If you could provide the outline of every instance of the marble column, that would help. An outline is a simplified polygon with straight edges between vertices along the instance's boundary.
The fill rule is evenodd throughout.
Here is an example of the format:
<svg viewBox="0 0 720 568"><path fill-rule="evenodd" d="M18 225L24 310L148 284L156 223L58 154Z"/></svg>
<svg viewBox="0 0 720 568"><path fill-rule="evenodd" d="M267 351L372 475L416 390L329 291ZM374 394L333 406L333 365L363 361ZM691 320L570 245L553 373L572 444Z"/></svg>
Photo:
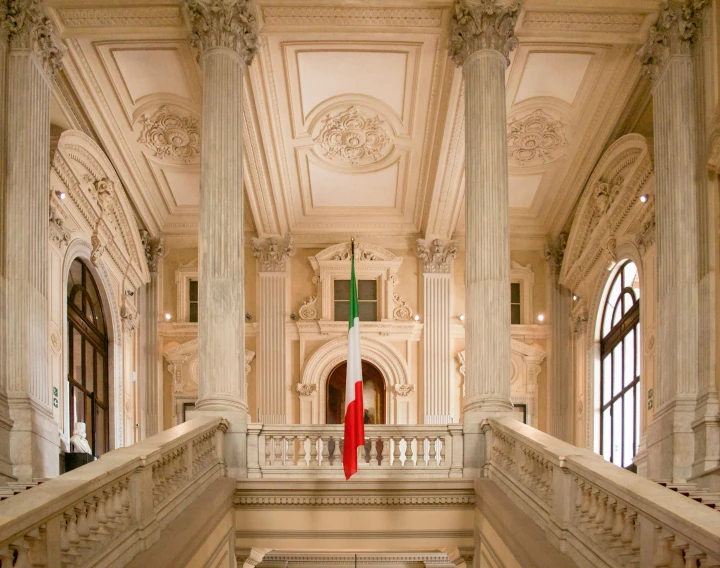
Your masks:
<svg viewBox="0 0 720 568"><path fill-rule="evenodd" d="M165 252L162 237L151 237L146 231L142 231L142 241L145 248L145 254L150 276L150 280L145 288L144 297L143 324L141 328L144 357L144 379L142 393L144 417L143 439L152 436L163 430L163 408L162 361L159 344L158 325L160 314L161 278L162 258Z"/></svg>
<svg viewBox="0 0 720 568"><path fill-rule="evenodd" d="M466 180L466 394L464 406L464 423L477 423L489 415L511 411L510 390L511 364L509 215L505 71L510 51L517 45L514 29L519 11L519 1L503 2L492 0L456 0L451 25L449 50L451 58L462 70L465 84L466 158L465 164Z"/></svg>
<svg viewBox="0 0 720 568"><path fill-rule="evenodd" d="M48 225L50 182L50 100L52 76L60 66L60 52L53 39L51 23L43 16L38 0L22 3L21 13L7 18L5 27L9 33L9 50L7 59L5 96L6 114L6 137L4 246L5 308L2 331L5 354L3 371L11 417L14 422L10 436L10 455L15 476L22 480L40 477L50 477L58 473L59 435L52 413L52 387L48 366Z"/></svg>
<svg viewBox="0 0 720 568"><path fill-rule="evenodd" d="M423 262L423 411L425 424L452 424L453 370L451 327L452 312L452 262L457 254L457 245L453 242L446 242L436 239L431 242L418 241L417 255Z"/></svg>
<svg viewBox="0 0 720 568"><path fill-rule="evenodd" d="M257 261L258 277L259 337L257 361L257 374L259 414L258 421L267 424L286 424L288 416L288 399L290 371L285 329L289 314L288 308L289 280L288 259L293 253L292 239L280 243L275 238L253 240L253 253Z"/></svg>
<svg viewBox="0 0 720 568"><path fill-rule="evenodd" d="M246 0L186 0L192 30L191 43L198 51L203 80L199 232L199 366L197 412L222 415L229 421L230 427L226 435L226 461L230 475L243 477L246 473L245 436L248 413L245 376L243 205L242 97L244 73L255 52L255 21Z"/></svg>
<svg viewBox="0 0 720 568"><path fill-rule="evenodd" d="M572 347L573 337L571 326L572 294L567 288L559 284L559 276L568 235L562 232L557 239L546 247L544 253L548 268L549 303L550 307L548 321L551 327L551 335L549 365L549 378L550 386L548 400L549 433L557 438L572 443L573 414L571 402L573 398L573 351Z"/></svg>
<svg viewBox="0 0 720 568"><path fill-rule="evenodd" d="M649 425L647 439L649 477L659 480L681 482L690 477L694 449L693 422L698 385L698 312L697 179L696 115L692 56L691 51L700 17L692 2L670 2L663 10L640 55L653 78L653 89L658 277L658 369L655 398L656 410L653 423Z"/></svg>

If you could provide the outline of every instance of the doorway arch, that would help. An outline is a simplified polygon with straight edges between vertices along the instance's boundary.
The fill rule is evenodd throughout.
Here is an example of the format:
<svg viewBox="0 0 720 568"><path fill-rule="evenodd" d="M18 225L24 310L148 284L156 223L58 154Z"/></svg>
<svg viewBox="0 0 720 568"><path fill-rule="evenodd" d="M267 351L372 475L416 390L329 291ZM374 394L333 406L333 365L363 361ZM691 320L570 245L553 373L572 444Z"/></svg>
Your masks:
<svg viewBox="0 0 720 568"><path fill-rule="evenodd" d="M385 380L380 370L370 362L363 360L362 365L363 389L363 406L365 414L365 424L387 424L387 419L385 403L386 399ZM328 378L327 384L325 406L326 410L325 415L327 424L344 424L345 398L347 366L347 361L343 361L332 370Z"/></svg>

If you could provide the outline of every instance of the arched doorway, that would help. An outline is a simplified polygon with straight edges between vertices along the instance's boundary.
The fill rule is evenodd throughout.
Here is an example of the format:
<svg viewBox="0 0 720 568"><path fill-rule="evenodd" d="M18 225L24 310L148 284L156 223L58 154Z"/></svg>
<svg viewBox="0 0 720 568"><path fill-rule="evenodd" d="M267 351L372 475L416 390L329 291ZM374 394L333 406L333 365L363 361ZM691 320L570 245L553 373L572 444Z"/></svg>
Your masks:
<svg viewBox="0 0 720 568"><path fill-rule="evenodd" d="M385 398L386 400L385 382L381 372L372 363L362 360L363 388L363 403L365 411L365 424L386 424L386 419ZM347 363L346 361L334 368L329 377L327 385L326 418L327 424L342 424L344 419Z"/></svg>
<svg viewBox="0 0 720 568"><path fill-rule="evenodd" d="M68 374L69 390L69 405L70 431L76 422L85 422L88 442L95 456L99 456L109 450L109 390L108 367L108 335L98 287L87 265L81 259L75 259L70 266L67 285L67 303L69 370Z"/></svg>

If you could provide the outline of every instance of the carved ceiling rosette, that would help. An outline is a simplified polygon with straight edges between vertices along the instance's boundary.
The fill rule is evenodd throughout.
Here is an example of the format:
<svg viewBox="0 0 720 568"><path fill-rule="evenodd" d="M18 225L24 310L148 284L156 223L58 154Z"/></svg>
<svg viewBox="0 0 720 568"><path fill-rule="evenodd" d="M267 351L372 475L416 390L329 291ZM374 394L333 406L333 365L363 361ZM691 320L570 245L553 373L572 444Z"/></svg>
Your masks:
<svg viewBox="0 0 720 568"><path fill-rule="evenodd" d="M354 106L332 113L328 113L320 120L318 133L313 137L316 147L316 154L331 163L347 166L354 166L372 164L378 162L390 154L393 148L392 139L386 127L385 121L378 115L373 116L368 110Z"/></svg>
<svg viewBox="0 0 720 568"><path fill-rule="evenodd" d="M151 150L153 156L161 160L185 164L194 164L199 163L200 149L200 126L197 118L167 105L162 105L151 117L144 114L137 120L142 124L142 132L137 140Z"/></svg>
<svg viewBox="0 0 720 568"><path fill-rule="evenodd" d="M562 121L552 116L542 109L538 109L528 114L524 114L510 119L507 130L508 146L508 158L511 164L517 166L529 166L539 164L546 164L557 160L565 154L567 142L564 132L564 125Z"/></svg>

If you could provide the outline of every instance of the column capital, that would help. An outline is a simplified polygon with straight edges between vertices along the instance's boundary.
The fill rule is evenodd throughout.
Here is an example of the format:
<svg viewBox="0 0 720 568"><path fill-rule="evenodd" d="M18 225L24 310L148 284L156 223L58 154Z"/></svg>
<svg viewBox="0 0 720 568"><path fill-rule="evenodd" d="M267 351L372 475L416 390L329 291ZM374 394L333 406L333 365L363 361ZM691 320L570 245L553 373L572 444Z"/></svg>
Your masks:
<svg viewBox="0 0 720 568"><path fill-rule="evenodd" d="M7 41L11 49L24 49L31 50L37 57L41 63L47 75L51 77L62 67L61 63L63 52L54 35L52 23L43 14L39 0L9 0L0 2L0 40Z"/></svg>
<svg viewBox="0 0 720 568"><path fill-rule="evenodd" d="M646 70L646 72L656 78L669 58L674 55L689 55L693 44L697 38L702 19L703 9L710 3L706 0L664 0L662 9L657 21L651 31L647 41L637 54Z"/></svg>
<svg viewBox="0 0 720 568"><path fill-rule="evenodd" d="M254 238L252 243L253 249L253 255L258 261L258 267L260 272L282 272L286 270L286 260L294 254L294 249L292 237L290 236L282 243L274 238L261 239L259 238Z"/></svg>
<svg viewBox="0 0 720 568"><path fill-rule="evenodd" d="M543 254L549 268L550 274L554 275L558 275L560 272L568 239L568 234L564 232L559 234L555 240L545 244Z"/></svg>
<svg viewBox="0 0 720 568"><path fill-rule="evenodd" d="M450 273L451 262L457 257L457 244L453 241L446 241L444 242L439 239L435 239L431 242L418 239L417 244L417 257L423 260L423 273Z"/></svg>
<svg viewBox="0 0 720 568"><path fill-rule="evenodd" d="M462 66L469 56L478 51L485 50L498 51L509 63L509 53L519 45L514 30L519 12L520 0L454 0L454 13L451 20L449 44L449 54L454 63L458 66Z"/></svg>
<svg viewBox="0 0 720 568"><path fill-rule="evenodd" d="M158 268L158 263L165 254L164 245L164 239L161 237L151 237L147 230L141 230L140 232L142 245L143 245L148 268L151 273L157 272Z"/></svg>
<svg viewBox="0 0 720 568"><path fill-rule="evenodd" d="M226 48L236 52L249 65L252 61L256 51L257 34L256 21L249 8L249 0L186 0L192 31L190 42L192 46L196 48L201 56L210 49L217 48Z"/></svg>

